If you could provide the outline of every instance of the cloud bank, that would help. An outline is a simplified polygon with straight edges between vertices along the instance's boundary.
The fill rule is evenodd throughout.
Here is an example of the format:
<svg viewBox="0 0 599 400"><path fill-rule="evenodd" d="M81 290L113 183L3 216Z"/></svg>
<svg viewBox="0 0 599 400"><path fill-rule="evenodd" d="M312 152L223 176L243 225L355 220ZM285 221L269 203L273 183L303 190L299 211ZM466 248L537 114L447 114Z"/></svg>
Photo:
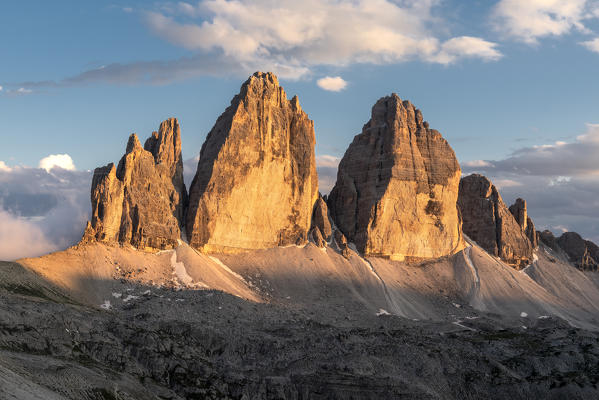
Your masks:
<svg viewBox="0 0 599 400"><path fill-rule="evenodd" d="M499 187L506 202L513 202L518 196L528 200L529 211L538 228L548 228L558 233L563 230L577 231L585 237L599 244L599 124L588 124L586 132L580 135L572 142L557 142L552 144L540 145L518 149L508 158L501 160L479 160L462 163L462 169L465 174L476 172L485 174Z"/></svg>
<svg viewBox="0 0 599 400"><path fill-rule="evenodd" d="M91 210L89 196L91 172L85 171L68 170L54 167L48 171L41 168L19 167L10 167L0 161L0 260L13 260L18 258L36 256L53 251L64 249L74 244L81 238L86 222L89 218Z"/></svg>

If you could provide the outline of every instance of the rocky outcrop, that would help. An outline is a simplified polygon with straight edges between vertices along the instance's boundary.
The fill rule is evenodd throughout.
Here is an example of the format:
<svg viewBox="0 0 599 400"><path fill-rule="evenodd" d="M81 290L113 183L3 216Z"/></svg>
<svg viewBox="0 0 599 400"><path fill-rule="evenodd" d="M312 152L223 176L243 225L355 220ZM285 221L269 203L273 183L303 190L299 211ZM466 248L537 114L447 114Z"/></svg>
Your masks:
<svg viewBox="0 0 599 400"><path fill-rule="evenodd" d="M527 204L525 200L521 198L518 198L513 205L509 207L509 210L512 214L531 243L534 249L538 247L538 239L536 230L534 224L532 220L528 215L527 210Z"/></svg>
<svg viewBox="0 0 599 400"><path fill-rule="evenodd" d="M323 198L320 194L314 206L312 217L312 227L319 230L323 238L328 241L331 237L332 233L332 228L329 213L328 206Z"/></svg>
<svg viewBox="0 0 599 400"><path fill-rule="evenodd" d="M315 140L313 123L301 108L297 96L289 100L274 74L257 72L242 85L240 93L233 98L231 104L216 122L202 147L197 171L190 189L190 202L186 224L190 246L209 252L234 252L252 249L259 249L305 242L311 225L312 210L318 195L314 148Z"/></svg>
<svg viewBox="0 0 599 400"><path fill-rule="evenodd" d="M548 230L545 230L541 232L536 232L538 233L539 241L543 243L552 249L559 252L560 248L557 239L552 232Z"/></svg>
<svg viewBox="0 0 599 400"><path fill-rule="evenodd" d="M186 190L183 181L183 166L181 156L180 128L176 119L172 118L161 123L158 132L154 132L143 147L134 133L129 138L125 154L121 159L117 167L112 163L104 167L97 168L94 172L91 191L92 217L86 228L83 242L96 241L126 243L140 249L162 249L176 247L181 235L180 230L184 217L186 202Z"/></svg>
<svg viewBox="0 0 599 400"><path fill-rule="evenodd" d="M475 174L460 179L458 204L461 210L463 221L463 229L464 233L491 254L499 257L507 263L518 268L522 268L532 262L533 254L533 246L523 230L505 204L496 188L489 179L481 175Z"/></svg>
<svg viewBox="0 0 599 400"><path fill-rule="evenodd" d="M330 194L328 202L333 220L349 241L354 243L359 251L366 255L381 256L399 260L409 260L439 257L454 253L463 248L460 219L456 204L461 171L453 150L439 132L430 128L427 122L423 121L422 113L410 103L394 94L380 99L373 107L371 119L363 128L362 133L356 136L340 162L336 183Z"/></svg>
<svg viewBox="0 0 599 400"><path fill-rule="evenodd" d="M569 259L578 269L585 270L595 271L598 269L599 261L599 247L592 242L584 239L576 232L564 232L557 240L558 245L562 248L569 258Z"/></svg>

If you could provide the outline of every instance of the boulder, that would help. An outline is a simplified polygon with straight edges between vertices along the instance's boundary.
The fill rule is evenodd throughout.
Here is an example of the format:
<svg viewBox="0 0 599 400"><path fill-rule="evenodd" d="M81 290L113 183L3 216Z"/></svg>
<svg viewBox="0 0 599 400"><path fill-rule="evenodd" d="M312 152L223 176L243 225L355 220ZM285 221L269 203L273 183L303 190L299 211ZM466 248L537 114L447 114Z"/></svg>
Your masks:
<svg viewBox="0 0 599 400"><path fill-rule="evenodd" d="M91 193L92 219L88 222L82 242L96 241L129 244L137 248L150 250L176 247L180 238L187 197L185 186L183 182L183 166L181 156L180 128L176 119L172 118L161 123L158 132L154 132L142 148L137 135L133 134L129 137L125 155L121 159L117 167L112 163L104 167L96 168L93 175Z"/></svg>
<svg viewBox="0 0 599 400"><path fill-rule="evenodd" d="M407 101L402 101L395 93L377 101L372 110L371 119L354 139L340 162L336 183L329 196L328 202L332 217L338 229L365 255L386 257L397 260L418 260L449 255L461 250L464 246L461 230L461 223L456 204L461 171L453 150L439 132L429 128L420 111Z"/></svg>
<svg viewBox="0 0 599 400"><path fill-rule="evenodd" d="M300 106L297 96L289 100L274 74L257 72L242 85L239 94L234 97L231 104L217 120L202 147L197 170L190 188L190 200L186 223L187 234L190 245L205 252L225 252L232 253L247 250L305 243L311 224L313 207L318 195L314 147L315 143L314 124Z"/></svg>
<svg viewBox="0 0 599 400"><path fill-rule="evenodd" d="M525 200L521 198L518 198L513 205L510 206L509 209L516 221L520 226L522 230L530 241L534 249L538 247L538 242L537 233L532 219L528 216L527 211L527 204Z"/></svg>
<svg viewBox="0 0 599 400"><path fill-rule="evenodd" d="M349 259L351 254L348 244L347 239L344 235L340 230L336 229L334 232L334 236L335 242L339 250L343 256L347 259Z"/></svg>
<svg viewBox="0 0 599 400"><path fill-rule="evenodd" d="M460 180L458 204L461 210L464 233L491 254L499 257L505 262L519 269L531 263L533 258L533 246L521 227L505 204L496 188L487 177L476 174L472 174Z"/></svg>

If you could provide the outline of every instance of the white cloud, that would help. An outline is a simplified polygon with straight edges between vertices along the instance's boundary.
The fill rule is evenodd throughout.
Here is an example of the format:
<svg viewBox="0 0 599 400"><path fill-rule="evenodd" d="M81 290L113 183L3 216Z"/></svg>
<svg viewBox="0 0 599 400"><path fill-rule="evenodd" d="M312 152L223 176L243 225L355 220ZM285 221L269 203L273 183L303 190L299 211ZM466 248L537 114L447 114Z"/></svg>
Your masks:
<svg viewBox="0 0 599 400"><path fill-rule="evenodd" d="M317 85L324 90L337 92L342 90L347 87L347 82L339 76L333 77L327 76L317 80Z"/></svg>
<svg viewBox="0 0 599 400"><path fill-rule="evenodd" d="M551 36L559 36L569 33L574 30L587 31L582 21L590 17L592 2L587 0L500 0L494 8L493 17L497 29L512 38L531 44L536 44L539 38Z"/></svg>
<svg viewBox="0 0 599 400"><path fill-rule="evenodd" d="M190 18L201 14L204 18L196 23L182 23L177 21L175 16L154 12L147 13L147 23L155 34L176 45L195 51L218 51L243 63L257 64L264 62L293 69L321 65L331 65L342 66L357 62L364 63L385 64L413 60L447 64L463 57L475 57L487 60L496 60L501 56L494 44L478 38L465 36L441 42L434 34L434 28L443 23L432 15L436 0L421 1L361 0L350 2L342 2L334 0L312 0L300 1L284 0L274 3L269 0L248 1L207 0L199 3L197 7L185 3L179 5L179 12L183 12Z"/></svg>
<svg viewBox="0 0 599 400"><path fill-rule="evenodd" d="M0 91L4 90L3 89L3 86L0 86Z"/></svg>
<svg viewBox="0 0 599 400"><path fill-rule="evenodd" d="M189 50L189 55L176 59L132 62L127 64L112 63L102 68L91 69L59 81L26 82L19 84L29 90L41 87L64 87L101 82L115 84L161 84L203 76L232 76L243 77L258 70L275 72L280 78L295 80L310 77L319 67L346 67L355 63L366 63L379 65L415 61L449 65L465 58L476 58L485 61L497 60L502 56L495 43L471 36L450 37L447 25L437 14L441 0L307 0L303 1L287 0L205 0L192 4L184 2L159 4L144 14L149 29L158 37Z"/></svg>
<svg viewBox="0 0 599 400"><path fill-rule="evenodd" d="M75 170L75 166L71 157L67 154L57 154L53 155L50 155L40 160L38 167L47 171L48 172L56 167L71 171Z"/></svg>
<svg viewBox="0 0 599 400"><path fill-rule="evenodd" d="M11 168L5 164L5 162L0 160L0 171L4 171L6 172L11 171Z"/></svg>
<svg viewBox="0 0 599 400"><path fill-rule="evenodd" d="M4 260L11 261L16 259L25 257L38 256L55 250L55 245L48 240L40 227L31 222L8 213L0 208L0 260Z"/></svg>
<svg viewBox="0 0 599 400"><path fill-rule="evenodd" d="M21 94L28 94L32 93L32 90L27 88L21 87L16 90L16 93Z"/></svg>
<svg viewBox="0 0 599 400"><path fill-rule="evenodd" d="M580 44L587 48L589 50L593 52L599 53L599 37L598 37L591 40L582 42Z"/></svg>
<svg viewBox="0 0 599 400"><path fill-rule="evenodd" d="M474 161L468 161L461 164L463 165L461 166L474 168L479 167L489 167L493 165L489 162L484 160L472 160Z"/></svg>
<svg viewBox="0 0 599 400"><path fill-rule="evenodd" d="M453 38L443 43L440 50L434 58L435 61L442 64L448 64L456 62L459 58L479 58L486 61L495 61L501 58L502 54L496 49L497 45L496 43L489 42L480 38L467 36L462 36L460 37Z"/></svg>
<svg viewBox="0 0 599 400"><path fill-rule="evenodd" d="M131 7L125 7L121 10L123 10L123 12L127 13L131 13L133 12L133 8Z"/></svg>
<svg viewBox="0 0 599 400"><path fill-rule="evenodd" d="M62 169L54 169L51 174L42 169L16 166L8 170L0 169L0 260L8 260L22 257L35 256L52 251L64 249L74 244L81 238L86 222L90 218L91 209L89 197L91 172L69 171Z"/></svg>

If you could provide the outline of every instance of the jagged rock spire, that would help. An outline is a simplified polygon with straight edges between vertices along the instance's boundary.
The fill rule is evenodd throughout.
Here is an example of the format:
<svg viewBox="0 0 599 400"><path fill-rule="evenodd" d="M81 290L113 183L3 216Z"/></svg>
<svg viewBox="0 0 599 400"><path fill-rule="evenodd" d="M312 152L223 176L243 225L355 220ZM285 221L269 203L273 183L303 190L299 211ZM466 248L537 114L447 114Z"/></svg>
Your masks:
<svg viewBox="0 0 599 400"><path fill-rule="evenodd" d="M315 141L313 123L302 110L296 97L289 100L274 74L256 72L242 86L239 94L234 97L231 104L217 120L202 147L197 171L190 189L190 201L186 226L190 245L208 252L234 252L250 249L258 249L305 242L310 225L313 205L318 195L314 149Z"/></svg>
<svg viewBox="0 0 599 400"><path fill-rule="evenodd" d="M125 154L121 159L117 167L112 163L104 167L97 168L94 172L91 191L92 217L86 228L83 241L94 241L126 243L140 249L163 249L177 246L185 210L187 197L185 186L183 182L183 168L181 156L180 128L176 119L172 118L161 123L158 133L154 132L143 148L136 134L129 136Z"/></svg>

